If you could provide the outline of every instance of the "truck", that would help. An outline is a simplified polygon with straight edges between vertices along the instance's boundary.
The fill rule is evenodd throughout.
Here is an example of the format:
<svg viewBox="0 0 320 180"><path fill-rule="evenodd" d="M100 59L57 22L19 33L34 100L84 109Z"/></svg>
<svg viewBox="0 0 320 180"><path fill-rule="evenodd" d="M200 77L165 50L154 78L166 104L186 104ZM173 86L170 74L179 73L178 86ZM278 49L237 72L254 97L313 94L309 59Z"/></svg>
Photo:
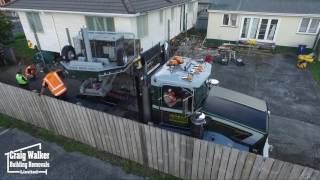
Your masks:
<svg viewBox="0 0 320 180"><path fill-rule="evenodd" d="M166 62L160 54L167 53L162 51L159 45L152 48L150 54L139 51L139 42L135 37L117 33L103 33L89 32L82 30L80 34L76 39L79 44L77 48L78 52L61 62L70 77L84 80L80 88L80 93L84 95L103 97L107 95L112 89L112 83L117 75L133 69L136 73L137 85L137 94L139 110L142 114L140 121L149 124L188 135L193 137L210 141L241 150L255 153L268 157L269 150L271 146L268 143L269 117L270 113L266 101L224 88L219 86L218 80L212 79L212 64L204 61L203 59L193 59L186 57L175 56ZM65 53L67 57L71 53Z"/></svg>

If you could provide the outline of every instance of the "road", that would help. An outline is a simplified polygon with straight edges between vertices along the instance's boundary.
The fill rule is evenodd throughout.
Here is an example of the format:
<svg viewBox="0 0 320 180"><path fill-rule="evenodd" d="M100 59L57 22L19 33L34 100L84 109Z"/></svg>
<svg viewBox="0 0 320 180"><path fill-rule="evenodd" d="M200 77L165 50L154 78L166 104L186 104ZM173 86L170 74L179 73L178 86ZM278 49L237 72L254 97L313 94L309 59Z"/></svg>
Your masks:
<svg viewBox="0 0 320 180"><path fill-rule="evenodd" d="M67 152L61 147L54 143L47 142L31 136L27 134L16 129L4 129L0 127L0 179L7 180L5 179L16 180L14 179L21 180L52 179L54 180L58 179L62 180L66 179L86 179L90 180L101 179L108 180L106 179L115 180L113 179L140 180L145 179L145 178L125 173L120 167L114 166L110 164L95 158L87 156L77 152ZM35 144L37 143L42 143L42 152L50 153L50 158L49 160L50 166L48 169L48 175L22 175L8 174L6 166L7 160L4 154L10 151Z"/></svg>
<svg viewBox="0 0 320 180"><path fill-rule="evenodd" d="M296 67L296 60L295 56L277 54L275 55L245 55L240 57L245 61L246 65L242 67L238 67L233 62L226 66L215 64L213 68L213 77L219 80L221 86L259 98L266 100L271 111L271 116L269 124L269 131L270 137L269 141L274 147L271 157L291 162L309 166L319 169L320 165L320 108L319 104L320 100L320 89L314 80L311 74L308 70L298 70Z"/></svg>

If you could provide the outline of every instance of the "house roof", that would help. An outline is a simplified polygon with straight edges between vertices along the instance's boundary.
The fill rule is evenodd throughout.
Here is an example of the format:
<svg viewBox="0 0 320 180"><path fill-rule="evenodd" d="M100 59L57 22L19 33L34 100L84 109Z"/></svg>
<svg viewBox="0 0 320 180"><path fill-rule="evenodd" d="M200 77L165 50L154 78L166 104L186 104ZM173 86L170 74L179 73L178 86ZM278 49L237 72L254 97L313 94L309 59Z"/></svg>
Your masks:
<svg viewBox="0 0 320 180"><path fill-rule="evenodd" d="M320 1L318 0L213 0L209 8L211 10L234 11L260 12L271 13L279 13L302 14L320 14Z"/></svg>
<svg viewBox="0 0 320 180"><path fill-rule="evenodd" d="M190 1L191 0L16 0L11 3L7 4L5 7L9 9L19 9L42 10L65 11L80 12L108 13L123 14L132 14L145 12L175 5Z"/></svg>

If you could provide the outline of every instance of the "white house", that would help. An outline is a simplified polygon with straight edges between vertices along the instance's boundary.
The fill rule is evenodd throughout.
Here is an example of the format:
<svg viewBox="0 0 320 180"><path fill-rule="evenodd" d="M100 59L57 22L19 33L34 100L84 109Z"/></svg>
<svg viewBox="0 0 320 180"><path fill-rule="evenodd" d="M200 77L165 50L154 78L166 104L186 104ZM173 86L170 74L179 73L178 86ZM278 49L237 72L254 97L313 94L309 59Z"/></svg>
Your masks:
<svg viewBox="0 0 320 180"><path fill-rule="evenodd" d="M314 45L317 34L319 32L320 16L320 0L237 0L214 0L208 9L209 15L207 31L207 42L213 44L218 45L226 41L233 42L241 40L256 39L257 41L274 43L278 46L292 47L296 47L301 44L306 46L311 49Z"/></svg>
<svg viewBox="0 0 320 180"><path fill-rule="evenodd" d="M64 46L69 44L66 28L67 27L71 38L76 36L79 32L81 28L86 27L92 31L104 31L125 32L134 33L141 41L141 45L144 51L145 51L160 42L161 43L176 36L183 31L191 28L196 24L198 4L196 0L80 0L67 0L63 1L45 0L16 0L4 7L3 10L7 10L16 11L20 18L27 40L29 40L34 44L38 44L32 29L33 25L36 32L42 49L47 51L60 52Z"/></svg>

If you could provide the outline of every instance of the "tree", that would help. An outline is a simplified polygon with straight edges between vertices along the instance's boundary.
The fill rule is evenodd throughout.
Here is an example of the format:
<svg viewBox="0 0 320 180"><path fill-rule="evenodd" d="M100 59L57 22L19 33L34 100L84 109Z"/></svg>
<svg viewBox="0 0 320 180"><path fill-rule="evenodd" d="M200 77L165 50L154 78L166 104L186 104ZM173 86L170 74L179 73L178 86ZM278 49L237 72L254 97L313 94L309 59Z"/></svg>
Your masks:
<svg viewBox="0 0 320 180"><path fill-rule="evenodd" d="M13 38L12 30L13 26L11 22L4 14L0 12L0 44L6 45L7 44L11 42Z"/></svg>

